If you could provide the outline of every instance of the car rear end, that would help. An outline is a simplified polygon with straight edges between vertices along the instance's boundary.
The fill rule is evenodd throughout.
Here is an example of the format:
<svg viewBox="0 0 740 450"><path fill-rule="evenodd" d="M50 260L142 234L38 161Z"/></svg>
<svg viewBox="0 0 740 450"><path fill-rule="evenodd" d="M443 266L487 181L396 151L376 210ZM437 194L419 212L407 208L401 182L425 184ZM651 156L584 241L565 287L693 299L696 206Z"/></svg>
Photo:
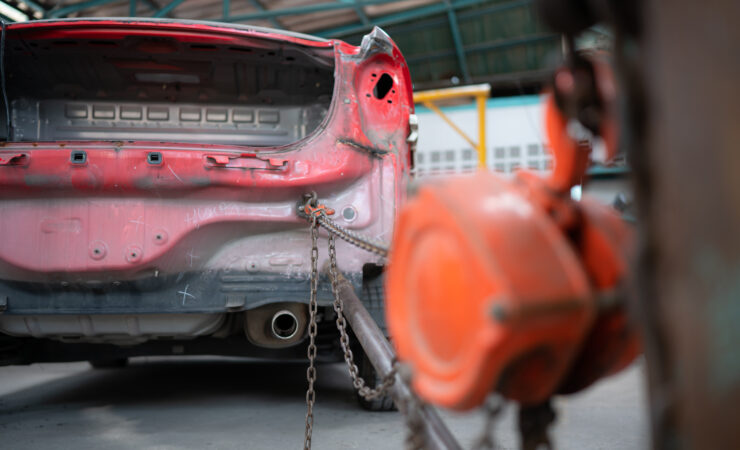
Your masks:
<svg viewBox="0 0 740 450"><path fill-rule="evenodd" d="M321 202L336 210L334 220L343 227L388 242L410 169L409 119L413 106L408 68L394 43L378 28L365 37L361 46L273 30L199 22L107 19L45 21L9 25L6 30L4 70L7 105L0 114L0 205L0 333L4 344L0 360L7 363L111 358L153 354L226 354L271 357L304 356L311 246L307 221L297 216L297 207L306 192L316 191ZM339 268L358 290L365 289L368 306L382 318L382 304L373 287L384 260L344 242L338 242ZM328 283L321 282L319 305L329 305L331 298ZM321 308L325 326L330 327L331 308ZM334 333L326 333L325 348L331 350Z"/></svg>

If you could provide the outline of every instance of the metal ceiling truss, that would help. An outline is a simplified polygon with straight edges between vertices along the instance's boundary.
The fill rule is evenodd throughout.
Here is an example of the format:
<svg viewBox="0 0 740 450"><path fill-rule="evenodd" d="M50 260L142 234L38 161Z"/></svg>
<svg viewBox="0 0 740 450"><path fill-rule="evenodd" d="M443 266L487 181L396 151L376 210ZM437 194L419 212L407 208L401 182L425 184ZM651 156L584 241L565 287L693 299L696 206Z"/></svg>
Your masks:
<svg viewBox="0 0 740 450"><path fill-rule="evenodd" d="M454 3L450 0L444 0L447 7L447 14L451 33L459 66L465 83L470 83L470 74L468 68L461 35L460 33L458 21L455 10L452 7Z"/></svg>
<svg viewBox="0 0 740 450"><path fill-rule="evenodd" d="M358 22L328 29L313 33L323 37L339 37L366 32L374 26L387 26L399 24L406 24L395 29L394 33L402 33L447 22L455 49L431 54L414 56L409 60L430 59L455 56L459 66L461 77L466 84L472 82L467 60L467 53L554 38L550 35L529 37L521 40L492 43L471 43L465 46L459 24L460 20L506 11L511 9L530 6L533 0L514 0L504 3L496 3L471 11L458 11L463 9L490 3L490 0L444 0L428 5L394 13L370 18L364 11L365 6L393 3L393 0L338 0L277 9L266 9L260 0L248 0L255 11L244 14L230 15L231 0L222 0L222 16L210 20L229 22L247 22L259 20L268 20L274 28L285 28L277 19L287 16L343 10L354 10L359 18ZM105 5L123 1L129 1L129 16L136 16L138 12L138 1L142 1L154 18L167 17L186 0L170 0L162 7L153 0L89 0L54 9L47 10L33 0L15 0L47 18L60 18ZM419 19L428 19L420 23Z"/></svg>
<svg viewBox="0 0 740 450"><path fill-rule="evenodd" d="M444 0L434 4L374 18L369 18L364 11L365 6L379 5L393 3L397 0L339 0L292 7L267 10L259 0L248 0L257 11L233 16L229 14L230 6L230 0L222 0L223 8L221 17L210 19L232 22L246 22L256 20L270 20L275 26L282 26L275 19L283 16L307 14L321 12L351 9L355 11L359 18L359 22L321 31L322 36L338 36L360 32L375 25L386 25L390 23L396 23L430 15L452 11L454 16L455 10L487 2L491 0ZM62 18L79 12L113 3L121 2L127 0L89 0L72 4L59 8L47 10L33 0L17 0L35 11L43 13L45 18ZM144 3L151 9L156 9L154 17L163 17L186 0L172 0L160 9L152 0L145 0ZM129 12L135 12L135 6L138 0L128 0L130 5ZM532 0L509 2L516 6L521 3L529 4ZM508 3L494 6L510 5Z"/></svg>

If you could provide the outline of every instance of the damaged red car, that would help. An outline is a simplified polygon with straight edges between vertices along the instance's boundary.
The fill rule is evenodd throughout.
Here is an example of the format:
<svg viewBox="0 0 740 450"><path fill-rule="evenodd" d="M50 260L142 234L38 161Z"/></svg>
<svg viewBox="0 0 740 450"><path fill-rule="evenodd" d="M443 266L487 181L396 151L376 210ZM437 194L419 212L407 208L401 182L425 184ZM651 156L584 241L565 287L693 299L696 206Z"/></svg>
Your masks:
<svg viewBox="0 0 740 450"><path fill-rule="evenodd" d="M129 357L152 355L226 355L305 360L311 249L308 222L296 212L304 194L315 191L321 202L335 210L334 219L341 226L382 241L390 241L395 214L405 195L414 138L412 88L406 63L392 40L377 27L359 46L283 31L204 22L116 19L75 19L11 24L4 29L3 106L0 110L0 323L0 364L89 360L96 366L122 365ZM339 240L337 251L340 269L382 326L382 258ZM323 277L319 285L319 357L334 361L339 345L333 319L331 287Z"/></svg>

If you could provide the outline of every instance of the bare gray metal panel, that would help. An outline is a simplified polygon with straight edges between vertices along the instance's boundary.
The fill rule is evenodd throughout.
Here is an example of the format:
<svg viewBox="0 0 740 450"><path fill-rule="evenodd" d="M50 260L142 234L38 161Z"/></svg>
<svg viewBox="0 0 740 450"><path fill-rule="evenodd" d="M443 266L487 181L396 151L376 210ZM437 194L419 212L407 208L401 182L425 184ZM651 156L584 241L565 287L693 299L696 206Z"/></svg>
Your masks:
<svg viewBox="0 0 740 450"><path fill-rule="evenodd" d="M148 140L264 146L286 145L301 139L319 124L327 112L326 108L292 106L270 107L248 107L233 105L215 105L114 102L50 100L36 101L20 99L12 103L16 138L23 140L47 141L60 140Z"/></svg>

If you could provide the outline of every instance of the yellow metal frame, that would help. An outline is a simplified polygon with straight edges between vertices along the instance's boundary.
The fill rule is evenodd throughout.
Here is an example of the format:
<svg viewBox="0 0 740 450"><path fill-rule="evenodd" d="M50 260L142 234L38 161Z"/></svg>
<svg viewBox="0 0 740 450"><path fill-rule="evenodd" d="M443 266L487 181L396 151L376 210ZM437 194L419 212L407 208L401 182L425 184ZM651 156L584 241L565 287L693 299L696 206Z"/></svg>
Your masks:
<svg viewBox="0 0 740 450"><path fill-rule="evenodd" d="M488 84L466 86L417 92L413 94L413 102L421 104L438 114L446 123L477 150L479 167L486 167L486 100L490 94L491 86ZM478 141L477 143L463 131L446 115L442 112L435 102L443 100L454 99L458 98L473 98L477 104L478 122Z"/></svg>

